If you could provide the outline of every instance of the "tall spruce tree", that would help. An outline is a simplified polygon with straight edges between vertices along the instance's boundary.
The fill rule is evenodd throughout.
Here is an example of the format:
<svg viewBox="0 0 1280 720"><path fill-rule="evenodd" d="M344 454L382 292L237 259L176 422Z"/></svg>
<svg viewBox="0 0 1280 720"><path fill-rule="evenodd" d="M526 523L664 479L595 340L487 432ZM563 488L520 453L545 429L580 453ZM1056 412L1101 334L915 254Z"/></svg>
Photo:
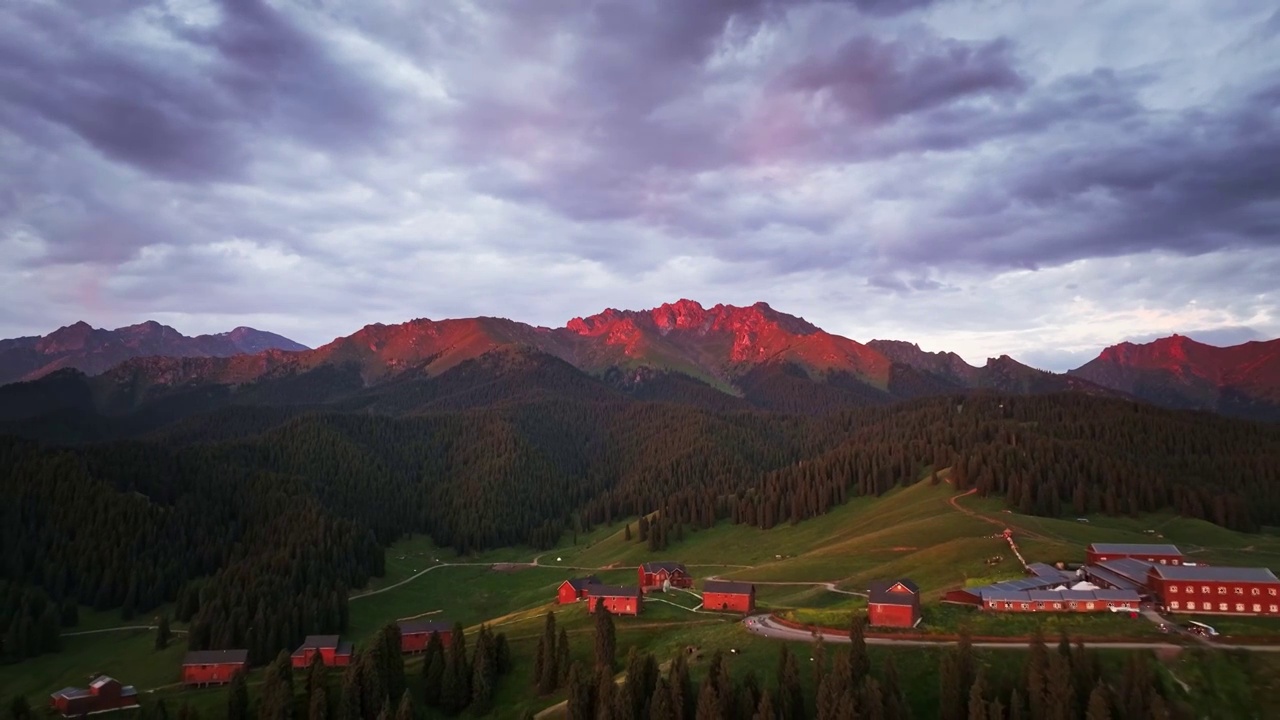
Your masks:
<svg viewBox="0 0 1280 720"><path fill-rule="evenodd" d="M426 646L422 667L424 703L429 707L440 707L446 659L442 640L437 632L432 632Z"/></svg>
<svg viewBox="0 0 1280 720"><path fill-rule="evenodd" d="M616 683L611 670L602 666L597 667L595 684L596 688L594 716L595 720L614 720L614 695L616 691Z"/></svg>
<svg viewBox="0 0 1280 720"><path fill-rule="evenodd" d="M719 698L714 683L711 678L705 678L700 689L695 714L695 720L722 720L723 715Z"/></svg>
<svg viewBox="0 0 1280 720"><path fill-rule="evenodd" d="M777 720L777 714L774 708L772 695L767 688L762 692L760 700L755 713L752 720Z"/></svg>
<svg viewBox="0 0 1280 720"><path fill-rule="evenodd" d="M802 720L805 716L805 710L803 690L800 677L800 673L796 656L783 644L780 648L778 675L779 701L779 713L781 720Z"/></svg>
<svg viewBox="0 0 1280 720"><path fill-rule="evenodd" d="M940 661L939 672L939 719L944 720L964 720L968 712L967 704L962 690L958 658L957 654L953 651L944 653Z"/></svg>
<svg viewBox="0 0 1280 720"><path fill-rule="evenodd" d="M482 626L473 654L471 688L472 693L471 700L472 709L475 714L482 716L491 711L497 675L494 665L491 641L486 628Z"/></svg>
<svg viewBox="0 0 1280 720"><path fill-rule="evenodd" d="M451 636L451 641L448 649L441 693L441 707L448 712L455 713L462 711L471 701L471 669L468 659L464 626L459 622L455 624Z"/></svg>
<svg viewBox="0 0 1280 720"><path fill-rule="evenodd" d="M665 678L659 678L648 703L648 720L675 720L676 716L672 705L670 685Z"/></svg>
<svg viewBox="0 0 1280 720"><path fill-rule="evenodd" d="M168 614L161 614L158 619L157 624L157 629L154 646L156 650L162 650L167 648L172 635L170 625Z"/></svg>
<svg viewBox="0 0 1280 720"><path fill-rule="evenodd" d="M329 716L329 711L328 694L325 686L319 686L309 693L308 714L308 720L328 720Z"/></svg>
<svg viewBox="0 0 1280 720"><path fill-rule="evenodd" d="M593 675L587 674L580 662L574 662L570 668L567 684L567 712L568 720L592 720L594 711Z"/></svg>
<svg viewBox="0 0 1280 720"><path fill-rule="evenodd" d="M967 715L968 720L988 720L988 709L986 682L983 671L978 670L974 681L969 693Z"/></svg>
<svg viewBox="0 0 1280 720"><path fill-rule="evenodd" d="M1111 720L1111 702L1106 688L1100 681L1094 688L1090 695L1086 710L1086 720Z"/></svg>
<svg viewBox="0 0 1280 720"><path fill-rule="evenodd" d="M615 629L611 613L603 603L598 603L596 607L595 630L595 659L597 668L606 670L612 674L616 664L616 640Z"/></svg>
<svg viewBox="0 0 1280 720"><path fill-rule="evenodd" d="M1029 645L1026 672L1026 691L1031 720L1045 720L1045 708L1044 704L1048 678L1048 650L1041 630L1038 625L1033 632ZM1013 712L1013 706L1009 709Z"/></svg>
<svg viewBox="0 0 1280 720"><path fill-rule="evenodd" d="M328 684L328 669L319 653L313 654L307 671L307 675L305 683L306 695L309 697L315 694L318 689L327 688Z"/></svg>
<svg viewBox="0 0 1280 720"><path fill-rule="evenodd" d="M229 685L226 716L228 720L249 720L249 697L245 675L242 671L234 673Z"/></svg>
<svg viewBox="0 0 1280 720"><path fill-rule="evenodd" d="M885 714L886 720L909 720L910 715L897 670L892 654L888 654L885 660L882 690L885 702Z"/></svg>
<svg viewBox="0 0 1280 720"><path fill-rule="evenodd" d="M866 676L870 673L871 665L867 649L865 631L866 633L867 616L861 613L854 613L851 620L849 636L851 641L850 646L850 687L859 687Z"/></svg>

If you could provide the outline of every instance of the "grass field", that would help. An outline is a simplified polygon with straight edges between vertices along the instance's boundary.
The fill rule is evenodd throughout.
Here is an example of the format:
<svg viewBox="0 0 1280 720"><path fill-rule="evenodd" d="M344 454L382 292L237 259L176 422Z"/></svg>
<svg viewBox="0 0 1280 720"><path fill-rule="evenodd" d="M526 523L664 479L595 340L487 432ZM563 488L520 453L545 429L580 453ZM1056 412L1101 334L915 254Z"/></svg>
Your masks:
<svg viewBox="0 0 1280 720"><path fill-rule="evenodd" d="M1021 576L1021 568L997 532L1010 526L1028 561L1082 561L1089 542L1173 542L1204 562L1252 564L1280 569L1280 536L1239 534L1202 522L1162 514L1135 518L1047 519L1005 512L1000 500L967 496L956 501L969 515L953 507L951 486L920 483L874 499L858 498L820 518L767 531L724 523L700 532L686 529L684 539L661 553L650 553L631 520L632 541L626 541L623 523L597 528L544 553L517 547L460 559L421 536L407 538L387 550L386 573L351 598L348 637L359 644L387 622L419 616L459 622L470 628L487 621L509 635L519 668L499 685L500 718L547 706L563 698L529 698L527 673L546 610L551 609L576 638L574 651L587 658L591 624L583 606L554 606L554 590L564 579L591 572L607 583L634 584L634 565L647 560L673 559L685 562L696 577L718 576L759 582L756 597L761 608L781 610L799 621L845 626L851 611L865 607L862 597L828 591L821 583L860 593L876 578L910 577L921 586L926 601L924 630L948 634L963 628L976 635L1026 635L1038 625L1052 641L1060 630L1090 637L1159 635L1152 623L1109 614L998 616L934 603L948 589ZM105 672L145 690L160 688L159 695L190 701L209 718L222 715L223 690L189 691L163 687L177 681L179 659L185 650L180 635L166 651L154 652L152 631L120 631L65 638L65 651L0 668L0 698L25 693L33 705L44 706L48 693L68 684L83 684L91 673ZM698 598L675 592L648 604L641 618L618 618L619 647L653 651L663 658L686 647L736 649L731 665L735 675L751 670L772 682L779 643L746 634L733 617L693 612ZM1208 658L1171 664L1170 671L1187 683L1202 682L1206 694L1219 682L1244 706L1276 688L1260 679L1280 660ZM919 708L936 704L936 649L875 648L876 655L892 652ZM1280 620L1209 618L1224 635L1280 635ZM78 631L152 623L150 616L124 623L117 613L82 610ZM984 656L995 674L1017 671L1016 653L996 652ZM537 558L538 565L495 570L492 563L528 563ZM985 560L999 554L1004 560L991 566ZM612 568L583 572L569 567Z"/></svg>

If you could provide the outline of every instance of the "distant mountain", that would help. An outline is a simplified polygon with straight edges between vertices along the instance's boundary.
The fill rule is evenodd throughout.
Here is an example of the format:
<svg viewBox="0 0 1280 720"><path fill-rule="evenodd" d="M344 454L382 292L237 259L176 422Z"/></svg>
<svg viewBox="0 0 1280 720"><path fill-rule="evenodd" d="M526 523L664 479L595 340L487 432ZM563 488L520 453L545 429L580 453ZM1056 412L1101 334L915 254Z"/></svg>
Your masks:
<svg viewBox="0 0 1280 720"><path fill-rule="evenodd" d="M864 344L824 331L804 319L774 310L768 304L705 307L689 299L639 311L609 309L556 328L537 327L502 318L418 319L395 325L373 324L312 350L278 349L289 340L246 329L192 339L153 323L108 333L79 324L44 338L8 341L0 356L42 350L58 356L24 378L62 367L65 371L38 383L0 388L0 419L14 423L54 414L60 422L85 409L111 416L134 415L137 428L155 428L182 416L236 404L270 408L321 408L400 415L493 406L532 396L590 398L592 402L646 401L690 405L719 412L760 410L812 415L915 398L983 392L1011 395L1073 393L1143 400L1180 408L1204 408L1256 418L1280 419L1280 374L1276 367L1276 342L1217 349L1176 338L1146 346L1120 345L1091 364L1065 375L1036 370L1004 355L974 367L952 352L925 352L913 343L877 339ZM1169 359L1186 355L1187 363L1170 365ZM238 352L265 345L259 352Z"/></svg>
<svg viewBox="0 0 1280 720"><path fill-rule="evenodd" d="M259 353L271 349L298 351L307 350L305 346L276 334L241 326L227 333L187 337L173 328L151 321L112 330L96 329L82 321L61 328L43 337L24 337L0 341L0 384L35 379L62 369L72 368L90 375L97 375L132 358L152 356L181 357L225 357L234 355Z"/></svg>
<svg viewBox="0 0 1280 720"><path fill-rule="evenodd" d="M1225 414L1261 419L1280 419L1280 340L1256 341L1228 347L1217 347L1198 342L1180 334L1143 344L1123 343L1106 348L1095 360L1068 372L1069 376L1083 379L1167 407L1211 410Z"/></svg>

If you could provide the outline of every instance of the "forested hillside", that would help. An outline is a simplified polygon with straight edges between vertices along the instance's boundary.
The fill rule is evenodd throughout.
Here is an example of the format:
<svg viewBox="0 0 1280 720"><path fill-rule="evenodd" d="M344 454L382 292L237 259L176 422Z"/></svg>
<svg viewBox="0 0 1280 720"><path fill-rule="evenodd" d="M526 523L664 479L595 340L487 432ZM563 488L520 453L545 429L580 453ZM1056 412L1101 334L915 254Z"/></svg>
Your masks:
<svg viewBox="0 0 1280 720"><path fill-rule="evenodd" d="M313 632L338 632L345 624L347 591L381 572L382 547L409 532L421 532L461 553L517 544L548 548L561 537L636 514L656 512L648 539L656 548L677 544L687 529L726 521L767 527L817 516L852 495L877 494L948 466L957 485L1004 496L1012 507L1042 515L1089 512L1134 513L1167 508L1242 531L1280 522L1280 428L1075 394L1033 397L955 396L813 416L705 409L672 403L635 401L599 383L572 393L543 392L534 384L514 396L498 392L487 406L471 396L459 408L395 417L360 408L323 414L230 406L171 425L147 438L60 448L14 438L0 440L0 525L6 556L3 578L48 594L8 603L6 654L13 658L43 649L34 640L70 599L100 609L119 607L126 618L176 600L179 619L191 619L192 648L248 646L258 662Z"/></svg>

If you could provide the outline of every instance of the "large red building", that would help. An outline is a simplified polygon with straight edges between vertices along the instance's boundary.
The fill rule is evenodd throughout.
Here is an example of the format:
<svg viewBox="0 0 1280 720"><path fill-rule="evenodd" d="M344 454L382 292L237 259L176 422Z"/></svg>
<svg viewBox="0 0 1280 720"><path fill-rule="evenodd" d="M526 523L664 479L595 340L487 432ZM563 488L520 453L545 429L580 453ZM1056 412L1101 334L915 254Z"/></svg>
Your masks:
<svg viewBox="0 0 1280 720"><path fill-rule="evenodd" d="M184 659L182 669L183 683L188 686L216 685L229 683L236 673L246 670L248 666L248 650L207 650L188 652Z"/></svg>
<svg viewBox="0 0 1280 720"><path fill-rule="evenodd" d="M402 653L409 654L424 652L430 640L430 636L434 633L438 635L443 646L449 647L452 637L452 625L446 621L409 620L398 622L400 632Z"/></svg>
<svg viewBox="0 0 1280 720"><path fill-rule="evenodd" d="M608 586L596 584L588 586L588 611L594 614L601 603L611 614L637 616L642 611L643 593L639 588L633 587Z"/></svg>
<svg viewBox="0 0 1280 720"><path fill-rule="evenodd" d="M1175 545L1167 544L1096 543L1089 545L1086 551L1086 564L1095 564L1106 561L1126 558L1143 561L1158 565L1181 565L1184 561L1184 555Z"/></svg>
<svg viewBox="0 0 1280 720"><path fill-rule="evenodd" d="M82 717L87 715L137 707L139 703L136 689L131 686L124 686L115 679L102 675L92 681L88 688L66 687L50 696L50 708L66 717Z"/></svg>
<svg viewBox="0 0 1280 720"><path fill-rule="evenodd" d="M663 589L669 580L671 587L684 588L690 588L694 584L684 564L676 562L647 562L638 567L638 583L642 591L657 590Z"/></svg>
<svg viewBox="0 0 1280 720"><path fill-rule="evenodd" d="M566 580L558 587L557 594L557 599L559 604L568 604L587 598L587 588L591 585L599 584L599 579L595 576L588 576L586 577L574 578Z"/></svg>
<svg viewBox="0 0 1280 720"><path fill-rule="evenodd" d="M332 667L350 665L353 653L353 645L349 642L340 642L338 635L316 636L306 636L302 645L291 656L292 666L296 668L305 668L309 666L313 656L319 655L324 665Z"/></svg>
<svg viewBox="0 0 1280 720"><path fill-rule="evenodd" d="M729 611L747 614L755 611L755 586L751 583L715 580L706 580L703 585L702 604L705 609L719 611Z"/></svg>
<svg viewBox="0 0 1280 720"><path fill-rule="evenodd" d="M868 603L868 618L871 626L901 627L909 628L914 626L921 620L919 587L910 579L900 579L896 581L879 581L871 585Z"/></svg>
<svg viewBox="0 0 1280 720"><path fill-rule="evenodd" d="M1156 600L1170 611L1183 613L1241 614L1280 616L1280 581L1270 569L1209 566L1181 566L1154 566L1150 568L1147 585Z"/></svg>

